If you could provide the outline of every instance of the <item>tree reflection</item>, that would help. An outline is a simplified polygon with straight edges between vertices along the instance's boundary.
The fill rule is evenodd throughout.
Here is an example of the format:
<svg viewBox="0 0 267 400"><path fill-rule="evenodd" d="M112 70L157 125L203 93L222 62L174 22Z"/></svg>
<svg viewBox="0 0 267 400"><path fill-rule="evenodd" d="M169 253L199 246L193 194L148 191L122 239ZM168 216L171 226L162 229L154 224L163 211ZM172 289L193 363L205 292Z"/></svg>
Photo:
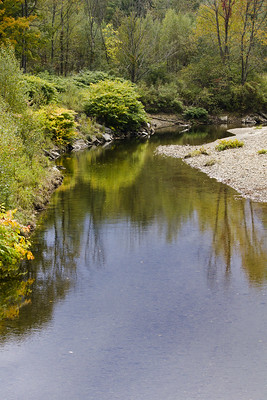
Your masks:
<svg viewBox="0 0 267 400"><path fill-rule="evenodd" d="M8 320L12 320L18 317L20 309L31 301L29 297L31 292L31 288L33 281L32 279L25 280L19 279L14 279L0 283L0 332L2 327L1 321Z"/></svg>
<svg viewBox="0 0 267 400"><path fill-rule="evenodd" d="M212 244L208 266L208 277L210 281L215 280L216 274L217 263L221 256L224 260L225 266L225 274L228 278L231 272L232 257L234 252L239 253L242 261L242 266L246 272L251 283L257 285L263 283L267 277L267 253L266 242L264 239L264 229L258 229L261 224L257 217L254 209L255 203L248 200L234 200L233 196L229 196L228 192L232 190L227 187L220 185L217 198L216 206L216 210L214 214L214 223Z"/></svg>
<svg viewBox="0 0 267 400"><path fill-rule="evenodd" d="M255 204L246 200L236 200L235 193L232 189L209 178L203 174L183 164L180 160L166 159L155 157L154 152L155 146L135 143L128 147L120 146L116 148L98 151L97 156L95 152L89 152L81 156L78 164L83 172L78 179L83 188L86 183L88 196L81 198L77 205L80 209L87 210L88 228L87 238L91 238L86 247L86 258L91 254L104 256L104 246L101 240L101 227L104 222L118 218L126 218L139 227L140 236L146 227L157 221L158 228L165 232L167 241L175 240L185 222L197 216L197 223L202 232L212 231L212 237L208 266L208 278L216 277L216 270L219 260L223 260L225 267L225 280L230 279L233 254L238 253L242 260L242 265L252 283L263 283L266 278L266 257L267 251L264 239L264 231L261 220L254 210ZM75 192L80 189L76 178Z"/></svg>

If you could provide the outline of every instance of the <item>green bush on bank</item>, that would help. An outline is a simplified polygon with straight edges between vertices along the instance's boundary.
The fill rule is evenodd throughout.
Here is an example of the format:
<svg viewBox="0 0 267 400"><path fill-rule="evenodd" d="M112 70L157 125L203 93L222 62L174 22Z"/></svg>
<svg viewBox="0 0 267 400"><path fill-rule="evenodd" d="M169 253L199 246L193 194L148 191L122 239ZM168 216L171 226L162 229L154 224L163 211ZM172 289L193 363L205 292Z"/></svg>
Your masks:
<svg viewBox="0 0 267 400"><path fill-rule="evenodd" d="M169 84L160 84L156 86L154 85L148 86L144 84L139 84L138 88L140 95L140 100L144 105L147 112L154 113L158 113L162 112L167 113L179 113L183 111L183 104L178 93L178 89L176 83Z"/></svg>
<svg viewBox="0 0 267 400"><path fill-rule="evenodd" d="M130 131L136 131L147 122L147 117L142 104L139 100L139 96L134 85L127 81L122 82L118 80L111 81L109 80L105 80L91 85L88 89L87 94L87 98L85 102L84 110L87 115L96 118L98 122L102 123L109 127L123 132Z"/></svg>
<svg viewBox="0 0 267 400"><path fill-rule="evenodd" d="M76 114L75 111L64 108L57 107L53 106L54 107L47 107L40 110L39 114L43 121L45 132L48 137L51 138L54 143L59 146L66 146L72 143L75 138L76 138L77 134L76 128L78 124L75 122L75 118Z"/></svg>
<svg viewBox="0 0 267 400"><path fill-rule="evenodd" d="M24 75L24 80L27 85L27 93L29 97L30 104L39 107L43 105L46 105L52 102L57 100L58 93L56 87L50 82L37 76L29 75Z"/></svg>
<svg viewBox="0 0 267 400"><path fill-rule="evenodd" d="M188 107L185 111L184 113L184 117L188 120L192 120L207 121L208 117L208 112L206 109L199 107Z"/></svg>

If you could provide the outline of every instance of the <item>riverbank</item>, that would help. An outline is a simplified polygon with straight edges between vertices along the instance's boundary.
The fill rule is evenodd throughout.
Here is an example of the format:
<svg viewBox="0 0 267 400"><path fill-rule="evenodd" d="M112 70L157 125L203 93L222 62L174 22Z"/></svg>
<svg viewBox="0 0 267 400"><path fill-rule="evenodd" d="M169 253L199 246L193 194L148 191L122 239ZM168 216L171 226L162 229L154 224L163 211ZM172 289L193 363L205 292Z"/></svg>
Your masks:
<svg viewBox="0 0 267 400"><path fill-rule="evenodd" d="M257 128L259 127L251 127L247 128L238 128L227 131L234 135L245 144L243 147L230 149L219 152L214 148L219 144L220 140L201 146L181 146L177 145L165 146L159 146L156 153L160 155L182 158L187 164L204 172L209 176L217 180L230 186L240 193L240 196L250 199L257 202L267 202L267 154L259 154L259 150L267 150L267 127ZM226 139L233 139L232 136Z"/></svg>

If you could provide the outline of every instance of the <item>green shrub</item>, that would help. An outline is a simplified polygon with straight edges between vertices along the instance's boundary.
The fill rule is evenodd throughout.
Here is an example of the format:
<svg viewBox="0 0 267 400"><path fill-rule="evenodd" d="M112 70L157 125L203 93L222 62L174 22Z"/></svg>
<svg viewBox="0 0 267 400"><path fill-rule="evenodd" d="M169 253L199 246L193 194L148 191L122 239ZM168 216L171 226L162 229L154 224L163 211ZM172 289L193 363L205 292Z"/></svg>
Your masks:
<svg viewBox="0 0 267 400"><path fill-rule="evenodd" d="M188 107L184 113L184 117L189 120L196 120L207 121L208 117L208 112L206 109L199 107Z"/></svg>
<svg viewBox="0 0 267 400"><path fill-rule="evenodd" d="M52 83L41 78L37 76L28 75L24 75L24 79L27 84L27 92L29 96L31 104L34 104L38 106L45 105L46 105L57 99L57 91L55 87Z"/></svg>
<svg viewBox="0 0 267 400"><path fill-rule="evenodd" d="M2 207L0 214L0 281L9 278L13 278L19 275L20 269L18 262L26 258L31 260L33 257L32 253L29 250L30 244L29 240L24 236L30 229L20 224L14 219L14 215L15 211L11 211L5 212Z"/></svg>
<svg viewBox="0 0 267 400"><path fill-rule="evenodd" d="M133 84L127 81L123 82L117 80L115 81L106 80L91 85L88 89L87 94L87 98L84 109L85 113L89 116L93 116L100 122L111 128L121 131L136 131L148 121L142 104L138 99L139 97L137 93L136 88Z"/></svg>
<svg viewBox="0 0 267 400"><path fill-rule="evenodd" d="M183 105L180 99L178 94L177 85L173 84L167 84L155 86L147 86L143 84L138 87L140 95L140 99L144 105L147 112L153 113L157 113L162 112L169 113L173 112L175 113L179 113L183 111Z"/></svg>
<svg viewBox="0 0 267 400"><path fill-rule="evenodd" d="M51 74L47 72L42 72L38 74L39 77L47 82L51 83L58 93L61 93L66 91L66 84L71 81L71 78L68 78Z"/></svg>
<svg viewBox="0 0 267 400"><path fill-rule="evenodd" d="M83 70L76 74L71 77L73 81L74 84L79 87L87 87L98 82L106 80L115 80L115 78L107 73L102 71L97 71Z"/></svg>
<svg viewBox="0 0 267 400"><path fill-rule="evenodd" d="M231 140L232 139L228 140L220 140L218 145L214 148L218 151L222 151L227 149L243 147L244 145L245 144L241 141L240 141L237 139Z"/></svg>
<svg viewBox="0 0 267 400"><path fill-rule="evenodd" d="M77 135L75 117L76 114L75 111L57 107L47 107L40 110L40 115L43 119L46 133L57 145L61 146L65 146L71 144Z"/></svg>
<svg viewBox="0 0 267 400"><path fill-rule="evenodd" d="M258 151L259 156L260 155L265 154L267 154L267 149L262 149Z"/></svg>

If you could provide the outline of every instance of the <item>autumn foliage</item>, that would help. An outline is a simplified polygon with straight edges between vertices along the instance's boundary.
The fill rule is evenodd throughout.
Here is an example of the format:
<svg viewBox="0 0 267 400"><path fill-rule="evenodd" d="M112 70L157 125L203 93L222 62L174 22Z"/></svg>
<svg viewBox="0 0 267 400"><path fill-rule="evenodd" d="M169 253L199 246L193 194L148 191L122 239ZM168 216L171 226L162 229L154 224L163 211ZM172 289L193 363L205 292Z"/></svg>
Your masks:
<svg viewBox="0 0 267 400"><path fill-rule="evenodd" d="M3 208L0 214L0 281L5 279L14 277L18 276L20 272L20 268L18 262L24 259L28 259L29 260L33 259L33 254L29 251L30 243L27 238L27 234L29 233L29 227L24 226L17 222L14 216L16 210L4 212Z"/></svg>

